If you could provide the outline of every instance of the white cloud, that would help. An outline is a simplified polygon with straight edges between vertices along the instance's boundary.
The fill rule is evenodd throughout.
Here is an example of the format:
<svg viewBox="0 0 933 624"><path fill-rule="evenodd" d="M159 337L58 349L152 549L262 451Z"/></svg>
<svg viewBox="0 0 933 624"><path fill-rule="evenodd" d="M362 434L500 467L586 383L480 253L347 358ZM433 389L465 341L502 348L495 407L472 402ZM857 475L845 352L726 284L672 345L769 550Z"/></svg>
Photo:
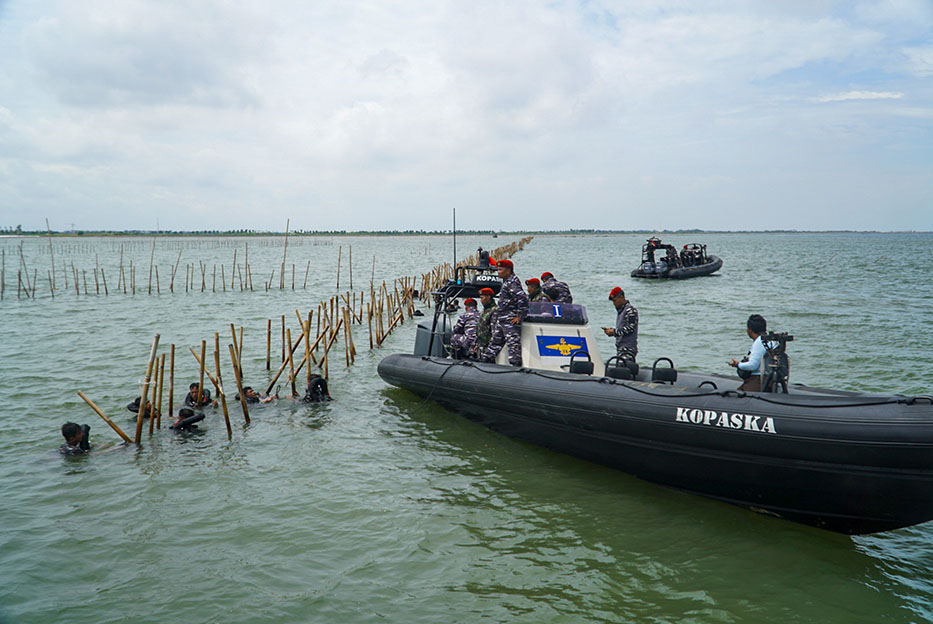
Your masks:
<svg viewBox="0 0 933 624"><path fill-rule="evenodd" d="M899 92L882 92L855 90L842 93L835 94L816 97L813 101L824 103L829 102L833 102L859 100L870 100L899 99L905 96Z"/></svg>

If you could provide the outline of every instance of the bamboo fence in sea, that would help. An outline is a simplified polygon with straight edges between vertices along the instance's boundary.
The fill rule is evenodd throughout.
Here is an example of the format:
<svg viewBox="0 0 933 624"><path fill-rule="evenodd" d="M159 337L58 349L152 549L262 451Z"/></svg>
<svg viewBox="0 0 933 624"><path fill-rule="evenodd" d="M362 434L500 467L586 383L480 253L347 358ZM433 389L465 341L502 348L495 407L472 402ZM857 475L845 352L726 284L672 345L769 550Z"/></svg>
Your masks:
<svg viewBox="0 0 933 624"><path fill-rule="evenodd" d="M268 384L266 394L271 393L288 368L283 384L292 396L299 396L297 382L304 368L305 381L302 387L307 388L312 378L312 366L318 369L322 377L328 380L331 358L334 353L339 353L338 341L342 341L343 360L348 368L355 362L357 351L352 326L367 325L369 350L380 347L393 330L415 316L415 301L421 301L430 308L434 303L432 294L455 275L455 267L449 263L444 263L423 274L396 278L390 286L384 281L378 286L371 280L367 291L347 291L335 295L304 313L294 310L298 325L294 338L285 313L280 316L281 350L278 369ZM145 418L149 415L149 434L161 426L166 355L157 353L161 335L155 334L146 369L133 442L139 445ZM232 437L227 398L221 371L220 333L213 333L213 352L214 374L210 370L207 358L207 340L201 340L200 351L188 347L198 366L198 388L203 390L205 376L213 386L224 416L228 437ZM227 346L233 375L245 422L249 424L249 411L243 387L243 349L244 327L229 323L230 341ZM167 414L174 414L175 345L171 344L169 350ZM499 259L511 257L534 238L530 236L493 250L489 256ZM273 320L267 319L265 328L266 338L265 370L271 372ZM80 396L128 443L131 439L87 397L80 391ZM456 264L460 266L476 265L478 258L472 256ZM305 353L296 365L296 351Z"/></svg>

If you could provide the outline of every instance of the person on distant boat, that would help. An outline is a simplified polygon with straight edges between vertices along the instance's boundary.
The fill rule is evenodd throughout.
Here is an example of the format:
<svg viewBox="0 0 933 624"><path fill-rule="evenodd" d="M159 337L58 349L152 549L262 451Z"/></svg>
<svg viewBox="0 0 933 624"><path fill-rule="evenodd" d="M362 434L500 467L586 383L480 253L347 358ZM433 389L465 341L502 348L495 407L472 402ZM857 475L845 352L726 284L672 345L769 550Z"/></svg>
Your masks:
<svg viewBox="0 0 933 624"><path fill-rule="evenodd" d="M537 278L531 278L525 281L529 302L548 301L541 287L541 281Z"/></svg>
<svg viewBox="0 0 933 624"><path fill-rule="evenodd" d="M608 336L614 336L618 356L620 360L628 359L634 361L637 355L638 311L626 298L623 290L618 286L613 288L609 294L609 298L617 310L616 328L603 327L604 333Z"/></svg>
<svg viewBox="0 0 933 624"><path fill-rule="evenodd" d="M82 426L72 422L67 422L61 426L61 432L66 442L59 447L59 452L66 456L73 456L85 454L90 451L89 438L89 431L90 427L86 424Z"/></svg>
<svg viewBox="0 0 933 624"><path fill-rule="evenodd" d="M498 315L498 308L494 299L494 291L487 287L479 290L481 302L484 308L477 322L476 331L476 343L473 351L478 359L483 360L487 350L493 342L504 343L496 319ZM502 349L500 344L496 354Z"/></svg>
<svg viewBox="0 0 933 624"><path fill-rule="evenodd" d="M327 382L323 377L315 373L311 377L305 395L300 401L310 403L327 402L333 400L329 392Z"/></svg>
<svg viewBox="0 0 933 624"><path fill-rule="evenodd" d="M497 262L499 278L503 280L497 303L498 311L496 319L504 339L504 345L495 340L489 343L483 358L488 361L494 361L502 347L506 346L509 364L513 366L522 366L521 341L521 324L528 311L529 301L521 282L514 272L514 266L512 261L508 259L502 259Z"/></svg>
<svg viewBox="0 0 933 624"><path fill-rule="evenodd" d="M199 385L196 381L189 385L189 392L185 397L184 403L188 407L199 407L198 402L198 391ZM201 406L210 405L216 407L218 404L216 400L211 401L211 394L208 389L204 389L201 398Z"/></svg>
<svg viewBox="0 0 933 624"><path fill-rule="evenodd" d="M197 422L204 420L205 415L199 412L197 413L193 410L189 408L180 408L177 420L168 428L177 432L190 432L198 430Z"/></svg>
<svg viewBox="0 0 933 624"><path fill-rule="evenodd" d="M137 396L135 400L127 405L127 409L134 414L138 414L140 408L141 396ZM145 404L145 412L144 417L147 418L151 417L153 410L151 405L151 401L147 400ZM155 410L157 418L159 417L159 411Z"/></svg>
<svg viewBox="0 0 933 624"><path fill-rule="evenodd" d="M464 302L465 311L458 319L452 331L452 335L450 341L453 359L464 359L468 354L472 352L476 343L477 335L477 327L480 317L480 313L477 308L477 303L475 299L471 298L467 298Z"/></svg>
<svg viewBox="0 0 933 624"><path fill-rule="evenodd" d="M276 396L265 396L255 391L252 387L247 386L243 388L245 401L250 404L254 404L267 403L275 400ZM234 401L239 401L239 394L235 394Z"/></svg>
<svg viewBox="0 0 933 624"><path fill-rule="evenodd" d="M557 303L573 303L573 298L569 286L563 282L557 281L551 272L545 272L541 274L542 290L549 301Z"/></svg>
<svg viewBox="0 0 933 624"><path fill-rule="evenodd" d="M747 321L747 335L754 341L747 355L740 361L733 358L728 364L737 369L737 372L744 380L737 390L748 392L761 392L761 376L764 371L766 348L761 339L761 335L767 333L767 323L765 318L757 314L751 314Z"/></svg>

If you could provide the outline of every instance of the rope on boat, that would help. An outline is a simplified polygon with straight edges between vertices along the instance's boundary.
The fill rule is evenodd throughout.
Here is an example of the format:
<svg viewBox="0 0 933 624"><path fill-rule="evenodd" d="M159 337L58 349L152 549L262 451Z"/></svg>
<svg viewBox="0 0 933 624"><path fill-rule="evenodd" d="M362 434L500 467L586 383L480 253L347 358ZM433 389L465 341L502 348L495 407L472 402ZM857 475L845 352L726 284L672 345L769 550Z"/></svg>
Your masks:
<svg viewBox="0 0 933 624"><path fill-rule="evenodd" d="M653 392L612 378L588 376L577 378L557 377L541 371L524 367L499 370L490 370L482 367L476 362L465 360L443 362L428 356L422 356L422 359L447 368L435 383L425 400L428 400L443 378L453 366L464 366L471 367L483 373L492 375L521 373L534 375L551 380L581 383L585 382L617 385L645 395L664 398L672 398L670 394ZM843 408L877 406L892 404L900 404L913 405L919 400L926 400L933 404L933 397L925 395L895 399L884 399L876 401L839 404L820 404L802 405L798 403L786 402L759 395L730 389L726 390L712 390L708 392L676 395L683 398L690 398L716 396L756 399L768 403L787 407L828 408Z"/></svg>

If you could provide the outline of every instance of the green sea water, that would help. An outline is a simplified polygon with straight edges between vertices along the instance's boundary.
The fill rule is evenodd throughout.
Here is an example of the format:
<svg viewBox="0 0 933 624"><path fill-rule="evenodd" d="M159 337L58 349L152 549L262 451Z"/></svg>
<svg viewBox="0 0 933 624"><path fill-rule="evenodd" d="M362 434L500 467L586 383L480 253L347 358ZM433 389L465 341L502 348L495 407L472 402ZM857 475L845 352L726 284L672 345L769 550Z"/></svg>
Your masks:
<svg viewBox="0 0 933 624"><path fill-rule="evenodd" d="M366 325L352 328L359 353L352 367L335 358L330 368L333 403L312 406L286 401L255 407L247 427L238 406L232 406L233 436L228 440L220 409L210 409L199 433L144 432L141 447L121 447L116 436L75 393L81 389L132 436L136 427L124 405L138 395L154 333L160 334L161 353L176 344L176 407L198 368L189 350L219 332L224 355L231 323L245 328L243 366L248 383L265 388L266 319L273 319L273 369L280 359L279 317L297 334L296 308L304 313L337 292L338 256L342 292L349 287L348 256L352 245L354 291L400 276L418 275L454 257L450 239L439 237L335 237L331 239L291 238L286 257L286 288L279 289L283 239L173 238L145 239L54 239L57 292L51 298L46 273L52 266L47 239L1 239L6 283L0 316L0 623L240 622L928 622L933 620L933 523L852 539L641 482L624 474L503 437L380 380L375 369L383 355L412 350L415 323L407 319L377 350L369 351ZM698 241L725 262L714 276L678 282L645 282L628 277L639 261L642 236L538 236L512 259L522 280L550 269L587 306L591 325L613 325L615 314L607 292L619 284L640 312L640 363L669 356L679 368L729 373L725 362L748 351L744 320L753 312L765 315L772 330L791 332L792 381L833 388L930 395L933 364L933 236L926 234L709 234L665 237L677 245ZM57 453L63 421L88 422L96 450L87 457L64 459ZM241 265L248 241L254 291L229 283L234 250ZM458 257L511 241L504 237L457 237ZM136 295L116 291L121 243L125 268L135 265ZM36 299L16 295L16 269L37 275ZM65 289L63 267L78 270L80 295ZM96 294L93 267L104 267L110 295ZM196 265L195 288L184 292L186 264ZM161 280L148 295L150 256ZM174 294L167 292L172 266L178 261ZM225 385L233 386L228 357L223 357ZM604 358L614 351L611 337L600 344Z"/></svg>

